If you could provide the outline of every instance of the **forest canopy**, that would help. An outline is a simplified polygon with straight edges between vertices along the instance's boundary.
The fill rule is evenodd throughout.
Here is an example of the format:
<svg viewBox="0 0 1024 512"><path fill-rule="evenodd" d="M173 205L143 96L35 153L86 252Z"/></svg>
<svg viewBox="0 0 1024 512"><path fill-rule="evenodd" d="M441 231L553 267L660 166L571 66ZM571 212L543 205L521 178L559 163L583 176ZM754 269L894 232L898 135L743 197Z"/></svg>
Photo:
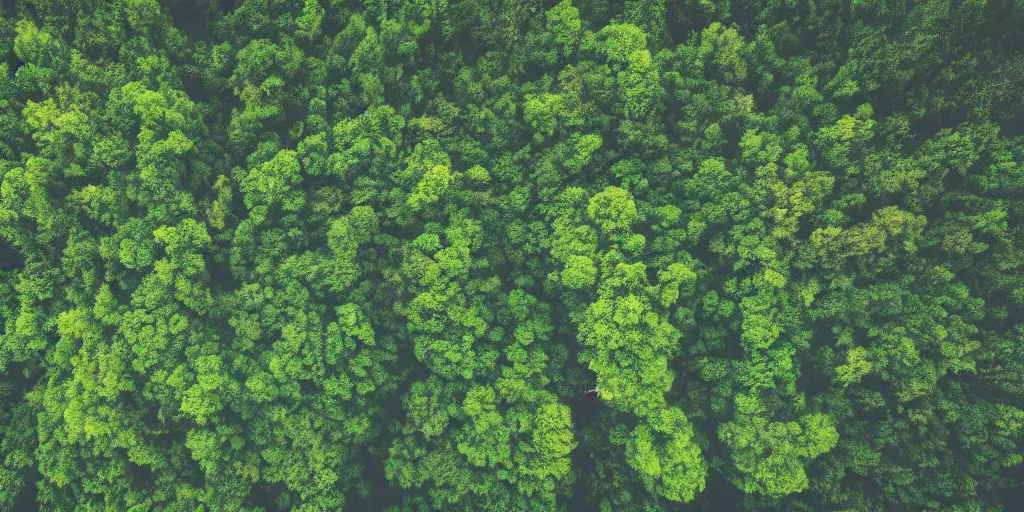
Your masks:
<svg viewBox="0 0 1024 512"><path fill-rule="evenodd" d="M766 511L1016 510L1024 496L1024 4L1020 0L5 0L0 3L0 510L121 511L590 511L729 510Z"/></svg>

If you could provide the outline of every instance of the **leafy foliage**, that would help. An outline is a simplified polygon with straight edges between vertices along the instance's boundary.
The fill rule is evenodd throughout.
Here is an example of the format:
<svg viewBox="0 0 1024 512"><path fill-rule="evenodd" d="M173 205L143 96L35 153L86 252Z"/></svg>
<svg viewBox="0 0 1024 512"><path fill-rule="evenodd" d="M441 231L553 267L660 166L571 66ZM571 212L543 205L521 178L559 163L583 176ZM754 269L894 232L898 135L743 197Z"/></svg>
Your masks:
<svg viewBox="0 0 1024 512"><path fill-rule="evenodd" d="M629 0L347 2L307 0L133 0L61 2L14 0L0 3L0 510L252 511L399 510L1011 510L1018 506L1024 438L1024 3L1012 0L817 1Z"/></svg>

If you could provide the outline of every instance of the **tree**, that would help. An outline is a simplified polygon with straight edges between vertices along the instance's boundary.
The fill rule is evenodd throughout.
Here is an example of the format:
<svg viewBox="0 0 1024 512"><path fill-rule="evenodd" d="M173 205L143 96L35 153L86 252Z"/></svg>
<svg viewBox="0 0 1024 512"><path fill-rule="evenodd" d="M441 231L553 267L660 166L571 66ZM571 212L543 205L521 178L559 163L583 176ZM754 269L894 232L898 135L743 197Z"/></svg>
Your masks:
<svg viewBox="0 0 1024 512"><path fill-rule="evenodd" d="M238 1L128 0L110 2L0 1L0 510L385 510L793 510L1014 510L1024 443L1024 102L1024 12L1019 1L816 2L707 0Z"/></svg>

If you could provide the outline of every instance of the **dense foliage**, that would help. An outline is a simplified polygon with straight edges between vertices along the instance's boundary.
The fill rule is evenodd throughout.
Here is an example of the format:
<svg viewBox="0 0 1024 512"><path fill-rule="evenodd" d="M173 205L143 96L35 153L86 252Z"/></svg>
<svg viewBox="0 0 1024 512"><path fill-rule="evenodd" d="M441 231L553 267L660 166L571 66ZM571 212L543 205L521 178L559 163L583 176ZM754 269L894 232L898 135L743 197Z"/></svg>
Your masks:
<svg viewBox="0 0 1024 512"><path fill-rule="evenodd" d="M560 510L998 510L1019 506L1024 420L1024 7L1020 0L415 0L4 0L0 13L0 508L97 511Z"/></svg>

